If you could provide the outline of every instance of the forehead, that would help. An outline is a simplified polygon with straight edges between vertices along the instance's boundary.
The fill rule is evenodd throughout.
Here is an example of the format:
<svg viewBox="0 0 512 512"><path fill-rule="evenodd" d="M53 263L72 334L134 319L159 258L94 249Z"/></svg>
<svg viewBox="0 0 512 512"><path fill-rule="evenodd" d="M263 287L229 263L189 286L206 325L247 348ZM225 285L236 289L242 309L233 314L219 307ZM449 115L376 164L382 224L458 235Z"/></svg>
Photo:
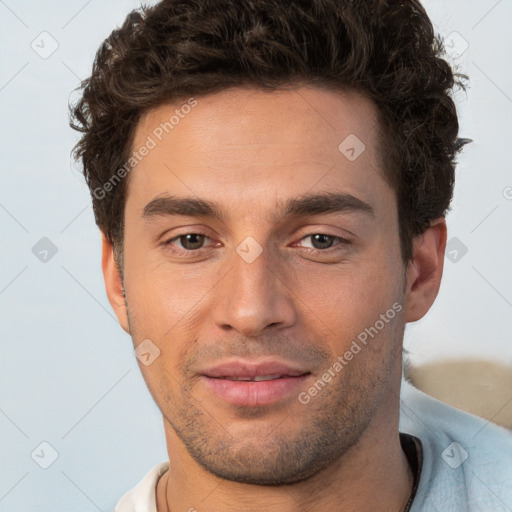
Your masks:
<svg viewBox="0 0 512 512"><path fill-rule="evenodd" d="M336 189L376 202L387 184L383 181L376 107L362 95L348 91L333 91L315 87L299 87L293 90L264 91L259 89L236 88L192 99L188 98L155 108L144 115L137 126L132 149L136 151L146 146L151 148L129 174L128 201L136 201L138 209L158 194L193 195L221 201L230 199L240 205L242 190L245 205L261 206L263 198L272 196L274 200L317 190L332 191Z"/></svg>

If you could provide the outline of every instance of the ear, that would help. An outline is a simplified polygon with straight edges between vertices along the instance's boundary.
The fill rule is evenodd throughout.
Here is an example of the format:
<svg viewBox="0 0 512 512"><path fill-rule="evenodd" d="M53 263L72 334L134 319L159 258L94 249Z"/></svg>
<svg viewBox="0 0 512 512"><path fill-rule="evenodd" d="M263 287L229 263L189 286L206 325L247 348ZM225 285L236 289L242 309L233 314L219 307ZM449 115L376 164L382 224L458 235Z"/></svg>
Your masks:
<svg viewBox="0 0 512 512"><path fill-rule="evenodd" d="M417 236L413 242L413 256L407 267L406 275L405 322L413 322L422 318L428 311L432 305L438 293L442 276L447 235L446 223L444 218L439 218L432 222L429 228L422 234Z"/></svg>
<svg viewBox="0 0 512 512"><path fill-rule="evenodd" d="M107 296L121 326L129 334L129 327L127 310L125 300L123 293L123 284L117 266L115 262L113 248L112 244L102 232L102 268Z"/></svg>

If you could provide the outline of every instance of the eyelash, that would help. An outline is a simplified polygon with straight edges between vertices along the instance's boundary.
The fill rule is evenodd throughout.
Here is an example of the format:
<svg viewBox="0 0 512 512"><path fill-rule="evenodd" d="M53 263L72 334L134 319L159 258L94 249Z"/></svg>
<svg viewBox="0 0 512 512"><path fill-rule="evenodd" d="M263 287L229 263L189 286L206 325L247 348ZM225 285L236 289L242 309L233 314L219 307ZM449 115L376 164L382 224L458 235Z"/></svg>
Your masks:
<svg viewBox="0 0 512 512"><path fill-rule="evenodd" d="M342 246L348 246L352 244L349 240L339 236L320 232L314 232L300 238L299 242L305 239L310 238L316 235L323 235L338 241L340 243L325 249L318 249L309 247L307 248L310 253L317 253L328 254L340 250ZM205 233L199 232L189 232L174 237L162 243L166 247L173 247L170 251L177 253L186 254L191 256L200 253L203 249L207 249L207 247L201 247L197 249L188 250L186 249L177 249L172 246L172 242L175 242L188 235L195 235L204 236L205 239L212 240Z"/></svg>

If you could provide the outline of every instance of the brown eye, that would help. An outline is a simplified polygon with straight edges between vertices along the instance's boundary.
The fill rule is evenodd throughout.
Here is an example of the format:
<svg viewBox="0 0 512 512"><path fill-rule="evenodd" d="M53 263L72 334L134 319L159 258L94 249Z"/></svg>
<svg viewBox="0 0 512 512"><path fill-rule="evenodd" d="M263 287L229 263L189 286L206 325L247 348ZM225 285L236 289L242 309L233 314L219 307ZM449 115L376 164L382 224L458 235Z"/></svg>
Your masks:
<svg viewBox="0 0 512 512"><path fill-rule="evenodd" d="M316 249L327 249L331 247L337 237L329 235L323 234L316 234L310 235L312 246Z"/></svg>
<svg viewBox="0 0 512 512"><path fill-rule="evenodd" d="M211 254L211 250L222 246L221 243L209 237L206 233L200 232L186 232L178 235L161 242L166 253L176 257L185 258L192 258L203 257L205 253Z"/></svg>
<svg viewBox="0 0 512 512"><path fill-rule="evenodd" d="M352 242L349 240L339 236L325 233L317 232L302 237L299 242L294 245L305 249L305 254L315 255L315 257L329 257L335 254L345 254L352 246Z"/></svg>
<svg viewBox="0 0 512 512"><path fill-rule="evenodd" d="M202 248L205 240L205 235L193 233L189 234L183 235L173 240L179 240L183 248L187 250L196 250Z"/></svg>
<svg viewBox="0 0 512 512"><path fill-rule="evenodd" d="M174 249L180 250L193 251L199 249L201 249L204 243L207 236L202 234L196 233L189 233L187 234L181 235L168 240L165 243L166 246L170 246Z"/></svg>

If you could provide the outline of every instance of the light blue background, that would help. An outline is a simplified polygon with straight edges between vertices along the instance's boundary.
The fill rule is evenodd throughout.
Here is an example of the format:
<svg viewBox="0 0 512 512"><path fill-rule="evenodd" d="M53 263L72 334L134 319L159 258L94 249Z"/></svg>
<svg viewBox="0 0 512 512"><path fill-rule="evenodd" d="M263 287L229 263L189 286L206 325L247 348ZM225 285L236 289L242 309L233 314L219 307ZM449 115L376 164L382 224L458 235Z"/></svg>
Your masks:
<svg viewBox="0 0 512 512"><path fill-rule="evenodd" d="M1 137L0 220L3 245L0 258L1 355L0 365L0 512L109 511L124 492L133 486L152 465L167 458L161 415L153 402L138 369L129 337L119 328L106 298L100 268L100 237L93 219L88 190L69 156L77 136L68 126L67 100L74 86L89 74L97 46L138 2L129 0L52 1L0 0L1 63L0 80ZM467 254L456 263L446 260L443 286L436 304L424 319L407 327L406 342L415 363L462 356L482 357L512 365L512 164L512 77L509 57L512 50L512 2L508 0L430 0L424 3L440 33L446 37L456 31L470 46L461 56L451 58L470 78L469 92L456 94L461 124L460 136L474 139L460 157L452 212L448 215L449 237L458 237L468 248ZM43 30L49 32L60 46L48 59L39 58L30 44ZM30 454L45 440L60 454L54 464L45 470L36 465ZM59 250L47 264L37 260L31 249L42 237L48 237Z"/></svg>

